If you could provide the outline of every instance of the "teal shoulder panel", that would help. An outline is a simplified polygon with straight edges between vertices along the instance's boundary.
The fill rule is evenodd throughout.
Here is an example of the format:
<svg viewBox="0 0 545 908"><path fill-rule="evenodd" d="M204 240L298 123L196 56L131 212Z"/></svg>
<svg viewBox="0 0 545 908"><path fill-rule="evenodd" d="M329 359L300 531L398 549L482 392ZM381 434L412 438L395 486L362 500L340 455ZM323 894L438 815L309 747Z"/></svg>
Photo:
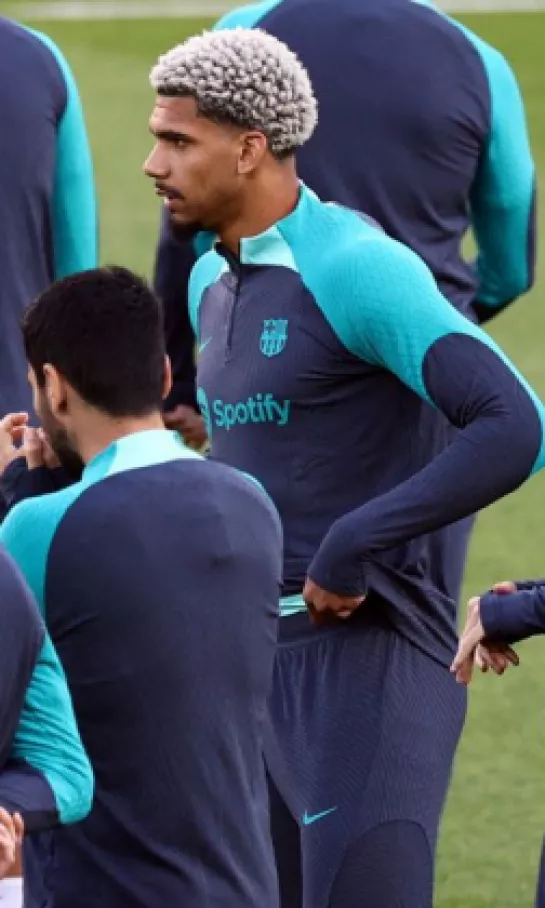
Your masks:
<svg viewBox="0 0 545 908"><path fill-rule="evenodd" d="M48 556L57 529L67 511L90 486L112 474L177 459L201 459L200 455L188 448L176 433L161 429L131 434L111 445L93 459L86 468L81 481L59 492L28 499L15 506L0 526L0 541L18 565L33 593L42 614L47 623L47 614L45 598L45 586Z"/></svg>
<svg viewBox="0 0 545 908"><path fill-rule="evenodd" d="M441 294L429 269L415 253L364 222L355 213L322 202L306 191L295 213L280 223L279 227L292 250L300 275L332 329L346 349L365 361L388 369L422 398L432 404L425 385L423 371L425 357L432 345L446 335L457 334L471 336L494 351L518 379L533 401L544 426L545 416L543 405L527 382L490 337L458 312ZM545 435L544 443L534 469L544 466Z"/></svg>
<svg viewBox="0 0 545 908"><path fill-rule="evenodd" d="M0 542L17 563L33 593L41 612L45 619L45 583L48 554L58 526L68 508L79 496L85 487L83 483L78 483L59 492L25 500L13 508L0 527Z"/></svg>
<svg viewBox="0 0 545 908"><path fill-rule="evenodd" d="M45 34L27 29L48 48L56 60L65 81L67 94L67 104L58 127L52 212L53 216L53 243L55 279L84 270L91 269L98 265L98 220L93 167L90 147L87 135L82 107L76 82L66 59L53 41Z"/></svg>
<svg viewBox="0 0 545 908"><path fill-rule="evenodd" d="M94 782L92 769L80 739L79 733L64 672L50 639L47 635L30 682L12 748L12 756L25 762L43 775L53 791L60 819L63 824L78 822L86 817L92 806Z"/></svg>
<svg viewBox="0 0 545 908"><path fill-rule="evenodd" d="M211 250L200 258L192 269L189 282L189 315L195 336L199 337L198 324L199 309L205 291L217 281L228 268L227 263L215 250Z"/></svg>
<svg viewBox="0 0 545 908"><path fill-rule="evenodd" d="M270 12L280 5L284 0L265 0L265 2L260 2L246 5L231 11L224 16L215 24L214 29L219 30L232 29L237 27L252 28L259 26L260 21Z"/></svg>

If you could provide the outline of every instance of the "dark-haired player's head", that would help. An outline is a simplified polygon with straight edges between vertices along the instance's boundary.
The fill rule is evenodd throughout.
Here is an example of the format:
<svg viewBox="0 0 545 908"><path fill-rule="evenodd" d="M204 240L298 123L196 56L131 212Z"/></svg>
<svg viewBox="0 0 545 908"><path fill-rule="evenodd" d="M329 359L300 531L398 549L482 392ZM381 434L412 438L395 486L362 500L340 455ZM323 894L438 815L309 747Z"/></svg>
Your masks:
<svg viewBox="0 0 545 908"><path fill-rule="evenodd" d="M127 269L120 267L104 267L68 277L54 284L31 304L24 314L22 328L36 412L59 460L75 476L81 472L91 431L107 441L136 430L143 421L161 424L162 400L170 385L170 368L165 354L160 304L145 282Z"/></svg>
<svg viewBox="0 0 545 908"><path fill-rule="evenodd" d="M156 102L150 121L150 129L157 142L145 165L146 174L155 180L158 193L163 196L174 225L178 228L203 229L219 232L225 224L243 216L245 207L256 204L255 193L257 183L266 173L295 172L295 153L311 137L317 122L317 105L307 72L293 52L279 40L263 31L238 28L231 30L206 32L179 45L161 57L151 73L151 83L156 92Z"/></svg>

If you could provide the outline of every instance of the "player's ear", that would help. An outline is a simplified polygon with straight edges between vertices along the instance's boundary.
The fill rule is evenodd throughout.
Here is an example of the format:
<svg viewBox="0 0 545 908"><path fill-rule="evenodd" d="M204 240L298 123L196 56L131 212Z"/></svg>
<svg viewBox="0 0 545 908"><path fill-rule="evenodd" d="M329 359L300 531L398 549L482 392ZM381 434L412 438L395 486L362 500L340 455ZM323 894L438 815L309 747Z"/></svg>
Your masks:
<svg viewBox="0 0 545 908"><path fill-rule="evenodd" d="M268 147L267 139L263 133L256 131L242 133L237 169L239 175L247 175L253 173L257 168L267 153Z"/></svg>
<svg viewBox="0 0 545 908"><path fill-rule="evenodd" d="M163 400L167 398L172 388L172 370L170 358L165 354L164 363L163 390Z"/></svg>
<svg viewBox="0 0 545 908"><path fill-rule="evenodd" d="M50 411L54 417L62 416L66 411L67 406L68 390L66 382L54 366L46 362L43 368L45 381L44 390L45 398Z"/></svg>

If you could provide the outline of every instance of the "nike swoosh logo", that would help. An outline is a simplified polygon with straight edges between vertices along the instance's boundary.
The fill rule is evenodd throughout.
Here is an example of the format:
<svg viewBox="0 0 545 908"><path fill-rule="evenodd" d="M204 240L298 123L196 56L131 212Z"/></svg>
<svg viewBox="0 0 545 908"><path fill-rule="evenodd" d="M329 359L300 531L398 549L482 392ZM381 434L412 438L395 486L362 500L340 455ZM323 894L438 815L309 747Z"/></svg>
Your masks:
<svg viewBox="0 0 545 908"><path fill-rule="evenodd" d="M306 810L304 814L302 820L304 826L309 826L322 819L334 812L339 808L334 807L314 815L309 815Z"/></svg>
<svg viewBox="0 0 545 908"><path fill-rule="evenodd" d="M200 355L213 338L209 337L199 345L198 351L199 355Z"/></svg>

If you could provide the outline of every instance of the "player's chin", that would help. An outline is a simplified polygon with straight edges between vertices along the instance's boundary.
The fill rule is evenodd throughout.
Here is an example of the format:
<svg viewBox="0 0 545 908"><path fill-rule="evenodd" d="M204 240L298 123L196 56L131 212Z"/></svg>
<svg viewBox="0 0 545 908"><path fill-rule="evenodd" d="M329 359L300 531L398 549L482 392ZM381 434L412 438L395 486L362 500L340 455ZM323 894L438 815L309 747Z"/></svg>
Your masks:
<svg viewBox="0 0 545 908"><path fill-rule="evenodd" d="M175 200L169 200L166 204L166 208L173 225L184 227L194 222L194 218L192 213L183 201L177 199Z"/></svg>
<svg viewBox="0 0 545 908"><path fill-rule="evenodd" d="M170 212L170 223L176 237L180 240L190 240L198 233L205 229L200 221L195 216L183 211L178 210Z"/></svg>

